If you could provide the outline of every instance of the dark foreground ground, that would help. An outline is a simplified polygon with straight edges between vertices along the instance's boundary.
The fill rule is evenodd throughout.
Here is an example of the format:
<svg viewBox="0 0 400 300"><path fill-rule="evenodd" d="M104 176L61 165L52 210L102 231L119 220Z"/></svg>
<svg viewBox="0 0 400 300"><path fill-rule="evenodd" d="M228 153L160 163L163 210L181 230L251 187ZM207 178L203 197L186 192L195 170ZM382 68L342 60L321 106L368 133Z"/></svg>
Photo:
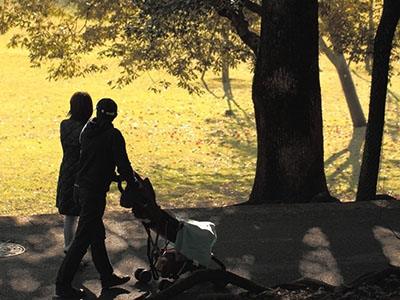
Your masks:
<svg viewBox="0 0 400 300"><path fill-rule="evenodd" d="M364 203L338 204L334 203L255 206L242 206L226 208L188 209L173 211L183 217L212 221L217 225L218 240L213 250L216 256L225 263L229 272L268 288L264 292L250 293L233 285L217 290L211 284L201 283L171 298L183 300L188 299L383 299L400 299L399 267L400 259L400 201L372 201ZM21 244L27 250L19 255L0 258L0 300L52 299L54 292L54 279L63 256L62 247L62 218L58 215L39 215L41 216L0 217L0 241ZM128 211L113 211L106 213L107 243L110 257L117 273L132 274L139 267L147 268L146 247L146 234L140 222ZM101 291L98 276L91 262L76 275L74 285L85 289L89 299L135 299L146 293L154 296L157 292L157 282L144 285L133 279L121 287L107 291Z"/></svg>
<svg viewBox="0 0 400 300"><path fill-rule="evenodd" d="M255 299L258 300L296 300L301 299L340 300L400 300L400 267L390 266L379 272L368 273L361 276L351 284L347 285L342 285L338 287L327 285L323 283L307 279L300 279L293 282L280 284L260 293L243 293L230 299L245 300Z"/></svg>

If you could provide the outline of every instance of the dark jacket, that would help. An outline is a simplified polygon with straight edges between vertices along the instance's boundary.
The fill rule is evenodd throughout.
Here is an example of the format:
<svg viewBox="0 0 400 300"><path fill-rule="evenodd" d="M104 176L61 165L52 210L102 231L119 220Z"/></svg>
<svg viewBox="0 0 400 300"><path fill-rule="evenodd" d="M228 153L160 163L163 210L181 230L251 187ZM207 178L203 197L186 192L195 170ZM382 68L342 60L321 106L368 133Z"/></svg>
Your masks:
<svg viewBox="0 0 400 300"><path fill-rule="evenodd" d="M79 139L80 133L85 123L72 119L66 119L61 122L60 127L60 136L63 152L62 162L60 168L57 187L56 206L58 209L60 214L69 215L79 215L79 207L73 199L73 187L79 167L80 147Z"/></svg>
<svg viewBox="0 0 400 300"><path fill-rule="evenodd" d="M111 183L115 176L115 169L128 184L136 185L136 181L135 174L132 168L126 152L125 141L120 131L114 127L110 121L106 120L101 120L94 118L87 123L81 134L81 153L79 171L76 181L76 185L81 188L95 192L107 192Z"/></svg>

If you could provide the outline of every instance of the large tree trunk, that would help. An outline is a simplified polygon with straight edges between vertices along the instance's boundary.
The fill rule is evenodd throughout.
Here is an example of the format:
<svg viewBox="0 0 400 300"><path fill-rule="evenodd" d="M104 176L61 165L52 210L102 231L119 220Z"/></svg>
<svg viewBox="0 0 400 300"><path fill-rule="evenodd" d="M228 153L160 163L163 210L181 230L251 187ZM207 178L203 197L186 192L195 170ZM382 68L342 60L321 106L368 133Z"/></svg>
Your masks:
<svg viewBox="0 0 400 300"><path fill-rule="evenodd" d="M350 113L353 125L353 127L362 127L366 126L366 121L357 94L352 77L350 72L346 61L343 54L339 53L335 53L329 49L322 38L319 39L321 48L331 62L335 67L337 71L345 97Z"/></svg>
<svg viewBox="0 0 400 300"><path fill-rule="evenodd" d="M255 179L249 202L253 204L279 202L284 203L332 200L328 192L324 170L321 100L318 59L318 5L317 0L304 1L298 0L284 0L274 1L264 0L262 4L262 22L260 44L258 52L252 91L258 137L258 154Z"/></svg>
<svg viewBox="0 0 400 300"><path fill-rule="evenodd" d="M356 201L370 200L375 197L379 170L379 164L384 124L385 108L387 89L389 66L390 56L394 34L400 15L400 0L385 0L381 19L377 31L374 43L372 79L368 122L361 168Z"/></svg>

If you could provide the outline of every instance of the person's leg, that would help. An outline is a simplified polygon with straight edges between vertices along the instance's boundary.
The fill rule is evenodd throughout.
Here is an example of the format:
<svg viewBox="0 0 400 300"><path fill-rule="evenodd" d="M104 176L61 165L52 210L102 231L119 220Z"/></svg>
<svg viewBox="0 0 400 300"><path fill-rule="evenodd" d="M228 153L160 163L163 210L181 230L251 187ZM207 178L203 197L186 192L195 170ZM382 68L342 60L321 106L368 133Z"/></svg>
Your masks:
<svg viewBox="0 0 400 300"><path fill-rule="evenodd" d="M56 290L72 290L71 283L78 269L79 264L89 245L91 246L92 258L95 266L99 273L103 288L107 288L125 283L131 278L129 277L119 277L113 274L113 268L108 257L105 245L105 229L102 219L105 207L105 201L106 193L99 194L84 190L79 189L76 193L80 196L78 198L81 205L81 212L74 240L58 272L56 284Z"/></svg>
<svg viewBox="0 0 400 300"><path fill-rule="evenodd" d="M65 244L64 250L65 254L67 252L72 244L72 241L75 235L77 224L78 217L76 216L69 215L65 215L64 222L64 246Z"/></svg>
<svg viewBox="0 0 400 300"><path fill-rule="evenodd" d="M93 214L96 215L96 219L92 221L93 227L91 233L91 237L92 239L90 243L92 258L94 264L96 268L100 275L102 287L106 289L115 286L123 284L130 280L130 276L120 277L114 274L112 265L109 259L105 244L105 239L106 237L104 224L102 218L104 213L105 205L105 199L106 195L104 194L102 195L97 195L95 201L97 205L92 211Z"/></svg>
<svg viewBox="0 0 400 300"><path fill-rule="evenodd" d="M100 279L109 278L112 276L113 272L113 268L109 259L104 240L98 241L96 241L91 244L91 252L93 260L93 262L96 268L100 275Z"/></svg>
<svg viewBox="0 0 400 300"><path fill-rule="evenodd" d="M105 243L105 239L106 237L104 224L102 218L104 213L105 207L105 201L106 194L100 194L95 197L92 207L92 215L93 213L91 236L90 245L91 249L92 259L95 267L99 273L101 278L109 278L113 273L113 268L109 259L106 248Z"/></svg>
<svg viewBox="0 0 400 300"><path fill-rule="evenodd" d="M59 295L65 291L66 293L72 289L71 283L78 269L83 256L84 256L92 239L91 236L92 235L93 221L97 218L93 216L89 201L85 197L88 195L82 194L78 191L76 193L78 198L81 203L82 207L77 229L71 245L58 271L56 282L56 293Z"/></svg>
<svg viewBox="0 0 400 300"><path fill-rule="evenodd" d="M94 241L91 244L91 251L94 264L96 268L100 275L101 284L103 289L107 289L112 287L126 283L130 280L130 276L123 276L121 277L114 274L112 265L111 264L107 252L104 239L100 240Z"/></svg>
<svg viewBox="0 0 400 300"><path fill-rule="evenodd" d="M59 289L70 289L72 281L79 267L81 261L86 252L89 245L89 240L75 238L72 243L58 271L56 282L56 287Z"/></svg>

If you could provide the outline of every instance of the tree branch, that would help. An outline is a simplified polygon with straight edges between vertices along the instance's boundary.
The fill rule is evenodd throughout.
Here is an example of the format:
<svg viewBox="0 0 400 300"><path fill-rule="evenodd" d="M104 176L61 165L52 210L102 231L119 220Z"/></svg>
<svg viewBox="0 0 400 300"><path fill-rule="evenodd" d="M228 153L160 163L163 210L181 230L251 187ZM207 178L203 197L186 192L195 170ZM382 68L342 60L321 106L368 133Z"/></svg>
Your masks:
<svg viewBox="0 0 400 300"><path fill-rule="evenodd" d="M246 7L246 8L254 13L255 13L261 17L262 15L262 9L261 5L260 5L249 0L244 0L243 3L244 7Z"/></svg>
<svg viewBox="0 0 400 300"><path fill-rule="evenodd" d="M327 45L324 40L320 35L319 38L319 44L320 48L333 64L336 59L337 59L335 54L334 53Z"/></svg>
<svg viewBox="0 0 400 300"><path fill-rule="evenodd" d="M260 37L253 31L249 30L249 26L248 22L245 18L242 10L235 11L229 8L223 7L224 8L217 9L217 13L221 16L228 18L231 22L232 26L235 28L237 33L243 42L252 50L255 55L257 54L260 41Z"/></svg>

